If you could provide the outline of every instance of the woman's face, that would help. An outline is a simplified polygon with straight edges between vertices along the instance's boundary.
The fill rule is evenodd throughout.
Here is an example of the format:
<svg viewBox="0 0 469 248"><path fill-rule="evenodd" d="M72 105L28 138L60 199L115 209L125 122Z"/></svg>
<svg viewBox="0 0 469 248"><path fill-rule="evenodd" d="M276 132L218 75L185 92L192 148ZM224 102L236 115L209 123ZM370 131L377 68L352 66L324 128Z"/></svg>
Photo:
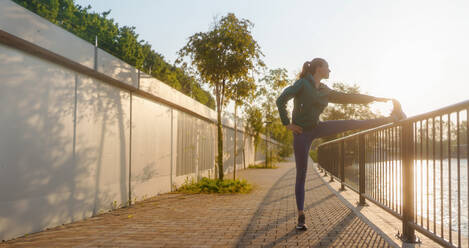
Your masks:
<svg viewBox="0 0 469 248"><path fill-rule="evenodd" d="M331 72L329 68L328 63L325 63L325 64L317 68L316 74L317 73L319 73L319 76L323 79L328 79L329 77L329 73Z"/></svg>

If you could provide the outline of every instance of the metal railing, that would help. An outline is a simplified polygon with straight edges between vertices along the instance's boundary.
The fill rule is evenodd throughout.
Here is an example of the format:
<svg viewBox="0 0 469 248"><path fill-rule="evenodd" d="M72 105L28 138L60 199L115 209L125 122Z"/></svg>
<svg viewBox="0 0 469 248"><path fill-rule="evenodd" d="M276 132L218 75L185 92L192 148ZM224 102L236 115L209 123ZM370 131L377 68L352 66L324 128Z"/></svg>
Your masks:
<svg viewBox="0 0 469 248"><path fill-rule="evenodd" d="M356 133L352 135L323 143L318 148L318 161L321 168L341 183L341 189L347 187L359 193L361 205L367 200L376 204L402 221L401 239L407 242L416 242L415 229L445 247L468 247L469 240L469 185L468 181L469 171L468 161L469 151L469 123L469 100L394 123Z"/></svg>

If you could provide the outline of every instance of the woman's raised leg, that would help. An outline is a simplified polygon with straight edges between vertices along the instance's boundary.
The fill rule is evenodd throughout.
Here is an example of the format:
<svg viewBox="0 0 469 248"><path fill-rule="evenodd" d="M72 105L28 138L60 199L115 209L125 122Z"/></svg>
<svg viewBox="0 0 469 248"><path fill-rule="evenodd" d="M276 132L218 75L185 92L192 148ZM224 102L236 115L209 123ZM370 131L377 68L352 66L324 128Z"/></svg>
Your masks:
<svg viewBox="0 0 469 248"><path fill-rule="evenodd" d="M313 130L314 138L324 137L351 130L360 129L367 129L379 126L390 123L394 121L394 119L390 117L383 117L381 118L372 119L366 120L334 120L319 122L317 126Z"/></svg>

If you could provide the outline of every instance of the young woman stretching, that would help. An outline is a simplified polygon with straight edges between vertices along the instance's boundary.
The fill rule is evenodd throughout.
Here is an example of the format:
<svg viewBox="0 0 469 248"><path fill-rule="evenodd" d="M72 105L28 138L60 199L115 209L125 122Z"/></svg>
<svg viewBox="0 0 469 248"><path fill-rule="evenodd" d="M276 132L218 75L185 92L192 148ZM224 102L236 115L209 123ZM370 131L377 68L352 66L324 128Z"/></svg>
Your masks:
<svg viewBox="0 0 469 248"><path fill-rule="evenodd" d="M316 58L311 61L305 62L300 77L294 84L284 89L282 93L278 98L276 102L282 123L294 133L294 140L293 144L296 166L296 174L295 193L298 212L298 223L296 228L300 230L306 230L304 210L305 184L309 152L313 139L328 136L349 130L358 129L366 129L386 124L394 121L398 121L406 118L398 101L394 99L382 98L359 94L350 94L334 91L321 82L322 79L328 79L330 71L328 64L323 58ZM386 117L366 120L343 120L319 121L319 116L323 111L329 102L343 104L367 104L374 101L378 101L385 102L390 100L393 102L393 110L390 116ZM289 119L286 108L286 104L292 98L294 98L294 106L292 114L292 124Z"/></svg>

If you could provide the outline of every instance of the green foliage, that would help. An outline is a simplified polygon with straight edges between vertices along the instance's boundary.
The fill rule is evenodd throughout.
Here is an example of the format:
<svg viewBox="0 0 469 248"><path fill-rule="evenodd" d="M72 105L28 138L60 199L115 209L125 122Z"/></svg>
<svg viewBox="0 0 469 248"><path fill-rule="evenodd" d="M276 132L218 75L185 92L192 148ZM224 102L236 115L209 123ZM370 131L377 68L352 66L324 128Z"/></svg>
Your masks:
<svg viewBox="0 0 469 248"><path fill-rule="evenodd" d="M292 82L288 77L288 73L286 69L280 68L268 70L267 74L260 80L261 84L256 93L257 96L256 100L259 104L259 111L263 114L263 119L269 123L263 131L268 136L282 144L279 151L275 151L275 155L279 155L282 157L287 157L291 155L293 151L292 145L293 143L293 135L281 122L276 105L276 100L284 88Z"/></svg>
<svg viewBox="0 0 469 248"><path fill-rule="evenodd" d="M232 13L230 13L219 19L215 20L211 28L206 32L199 32L189 37L187 44L178 52L179 57L175 63L180 64L203 82L207 84L214 89L217 114L217 136L218 140L217 145L218 151L217 162L219 174L219 178L223 180L223 137L221 119L223 109L235 92L239 92L238 87L233 86L244 81L251 82L250 73L256 72L256 68L264 65L261 59L262 53L259 46L252 36L250 30L253 25L249 20L243 19L239 19Z"/></svg>
<svg viewBox="0 0 469 248"><path fill-rule="evenodd" d="M280 94L284 87L289 86L287 85L291 83L291 81L288 77L288 72L286 69L282 68L279 68L275 69L270 69L266 75L261 79L261 82L265 82L264 83L263 87L260 87L258 94L261 96L267 96L269 92L273 92L277 94L273 97L275 98Z"/></svg>
<svg viewBox="0 0 469 248"><path fill-rule="evenodd" d="M275 102L278 97L283 89L285 87L292 81L288 79L287 70L282 68L278 68L269 70L267 74L260 80L262 84L257 93L257 95L261 102L261 106L265 116L266 121L273 121L274 117L278 117L278 113L277 108Z"/></svg>
<svg viewBox="0 0 469 248"><path fill-rule="evenodd" d="M256 89L256 85L252 76L245 75L245 76L236 82L231 84L227 88L227 99L230 99L234 101L234 129L237 130L238 128L238 106L244 107L246 106L245 101L253 100ZM237 147L237 136L238 132L234 132L234 147ZM236 149L234 152L234 161L236 161L238 152ZM235 162L234 167L233 180L236 176L236 164ZM244 136L244 143L247 137L248 136ZM244 145L243 148L244 150Z"/></svg>
<svg viewBox="0 0 469 248"><path fill-rule="evenodd" d="M281 161L282 160L280 156L279 149L271 147L269 147L269 154L267 158L267 165L269 166L273 166L273 164L275 164Z"/></svg>
<svg viewBox="0 0 469 248"><path fill-rule="evenodd" d="M260 141L260 134L263 129L263 116L262 112L260 108L254 105L250 105L245 108L246 121L245 124L245 130L250 134L254 136L254 140L255 146L256 148Z"/></svg>
<svg viewBox="0 0 469 248"><path fill-rule="evenodd" d="M56 24L87 41L94 44L97 36L98 42L98 46L102 49L143 71L155 77L213 109L216 106L214 100L210 93L202 89L195 79L182 69L169 64L165 61L163 56L152 49L151 45L143 40L139 40L134 27L120 26L108 17L110 10L102 13L96 13L91 11L91 6L83 7L74 3L74 0L13 0L17 3Z"/></svg>
<svg viewBox="0 0 469 248"><path fill-rule="evenodd" d="M269 124L269 132L272 138L282 144L278 152L278 155L285 158L286 157L290 156L293 152L293 133L284 126L281 121L279 117L275 117L275 118L270 126Z"/></svg>
<svg viewBox="0 0 469 248"><path fill-rule="evenodd" d="M250 29L254 26L248 19L238 19L233 13L229 13L224 17L214 22L212 27L209 31L196 33L190 37L188 42L179 52L179 58L177 62L189 67L197 71L197 75L206 83L215 88L223 91L221 96L225 97L225 87L247 77L249 72L255 70L257 66L262 66L264 65L260 57L263 56L259 46L252 36ZM183 61L186 56L191 60L189 64Z"/></svg>
<svg viewBox="0 0 469 248"><path fill-rule="evenodd" d="M245 180L230 180L211 179L204 177L198 182L194 182L194 180L188 180L186 177L184 184L179 187L175 192L184 193L190 193L194 194L199 193L249 193L252 189L252 185Z"/></svg>
<svg viewBox="0 0 469 248"><path fill-rule="evenodd" d="M243 106L246 100L247 101L253 101L255 96L256 86L256 85L253 78L251 77L247 77L242 79L237 82L230 85L227 89L227 98L234 101L237 106Z"/></svg>

